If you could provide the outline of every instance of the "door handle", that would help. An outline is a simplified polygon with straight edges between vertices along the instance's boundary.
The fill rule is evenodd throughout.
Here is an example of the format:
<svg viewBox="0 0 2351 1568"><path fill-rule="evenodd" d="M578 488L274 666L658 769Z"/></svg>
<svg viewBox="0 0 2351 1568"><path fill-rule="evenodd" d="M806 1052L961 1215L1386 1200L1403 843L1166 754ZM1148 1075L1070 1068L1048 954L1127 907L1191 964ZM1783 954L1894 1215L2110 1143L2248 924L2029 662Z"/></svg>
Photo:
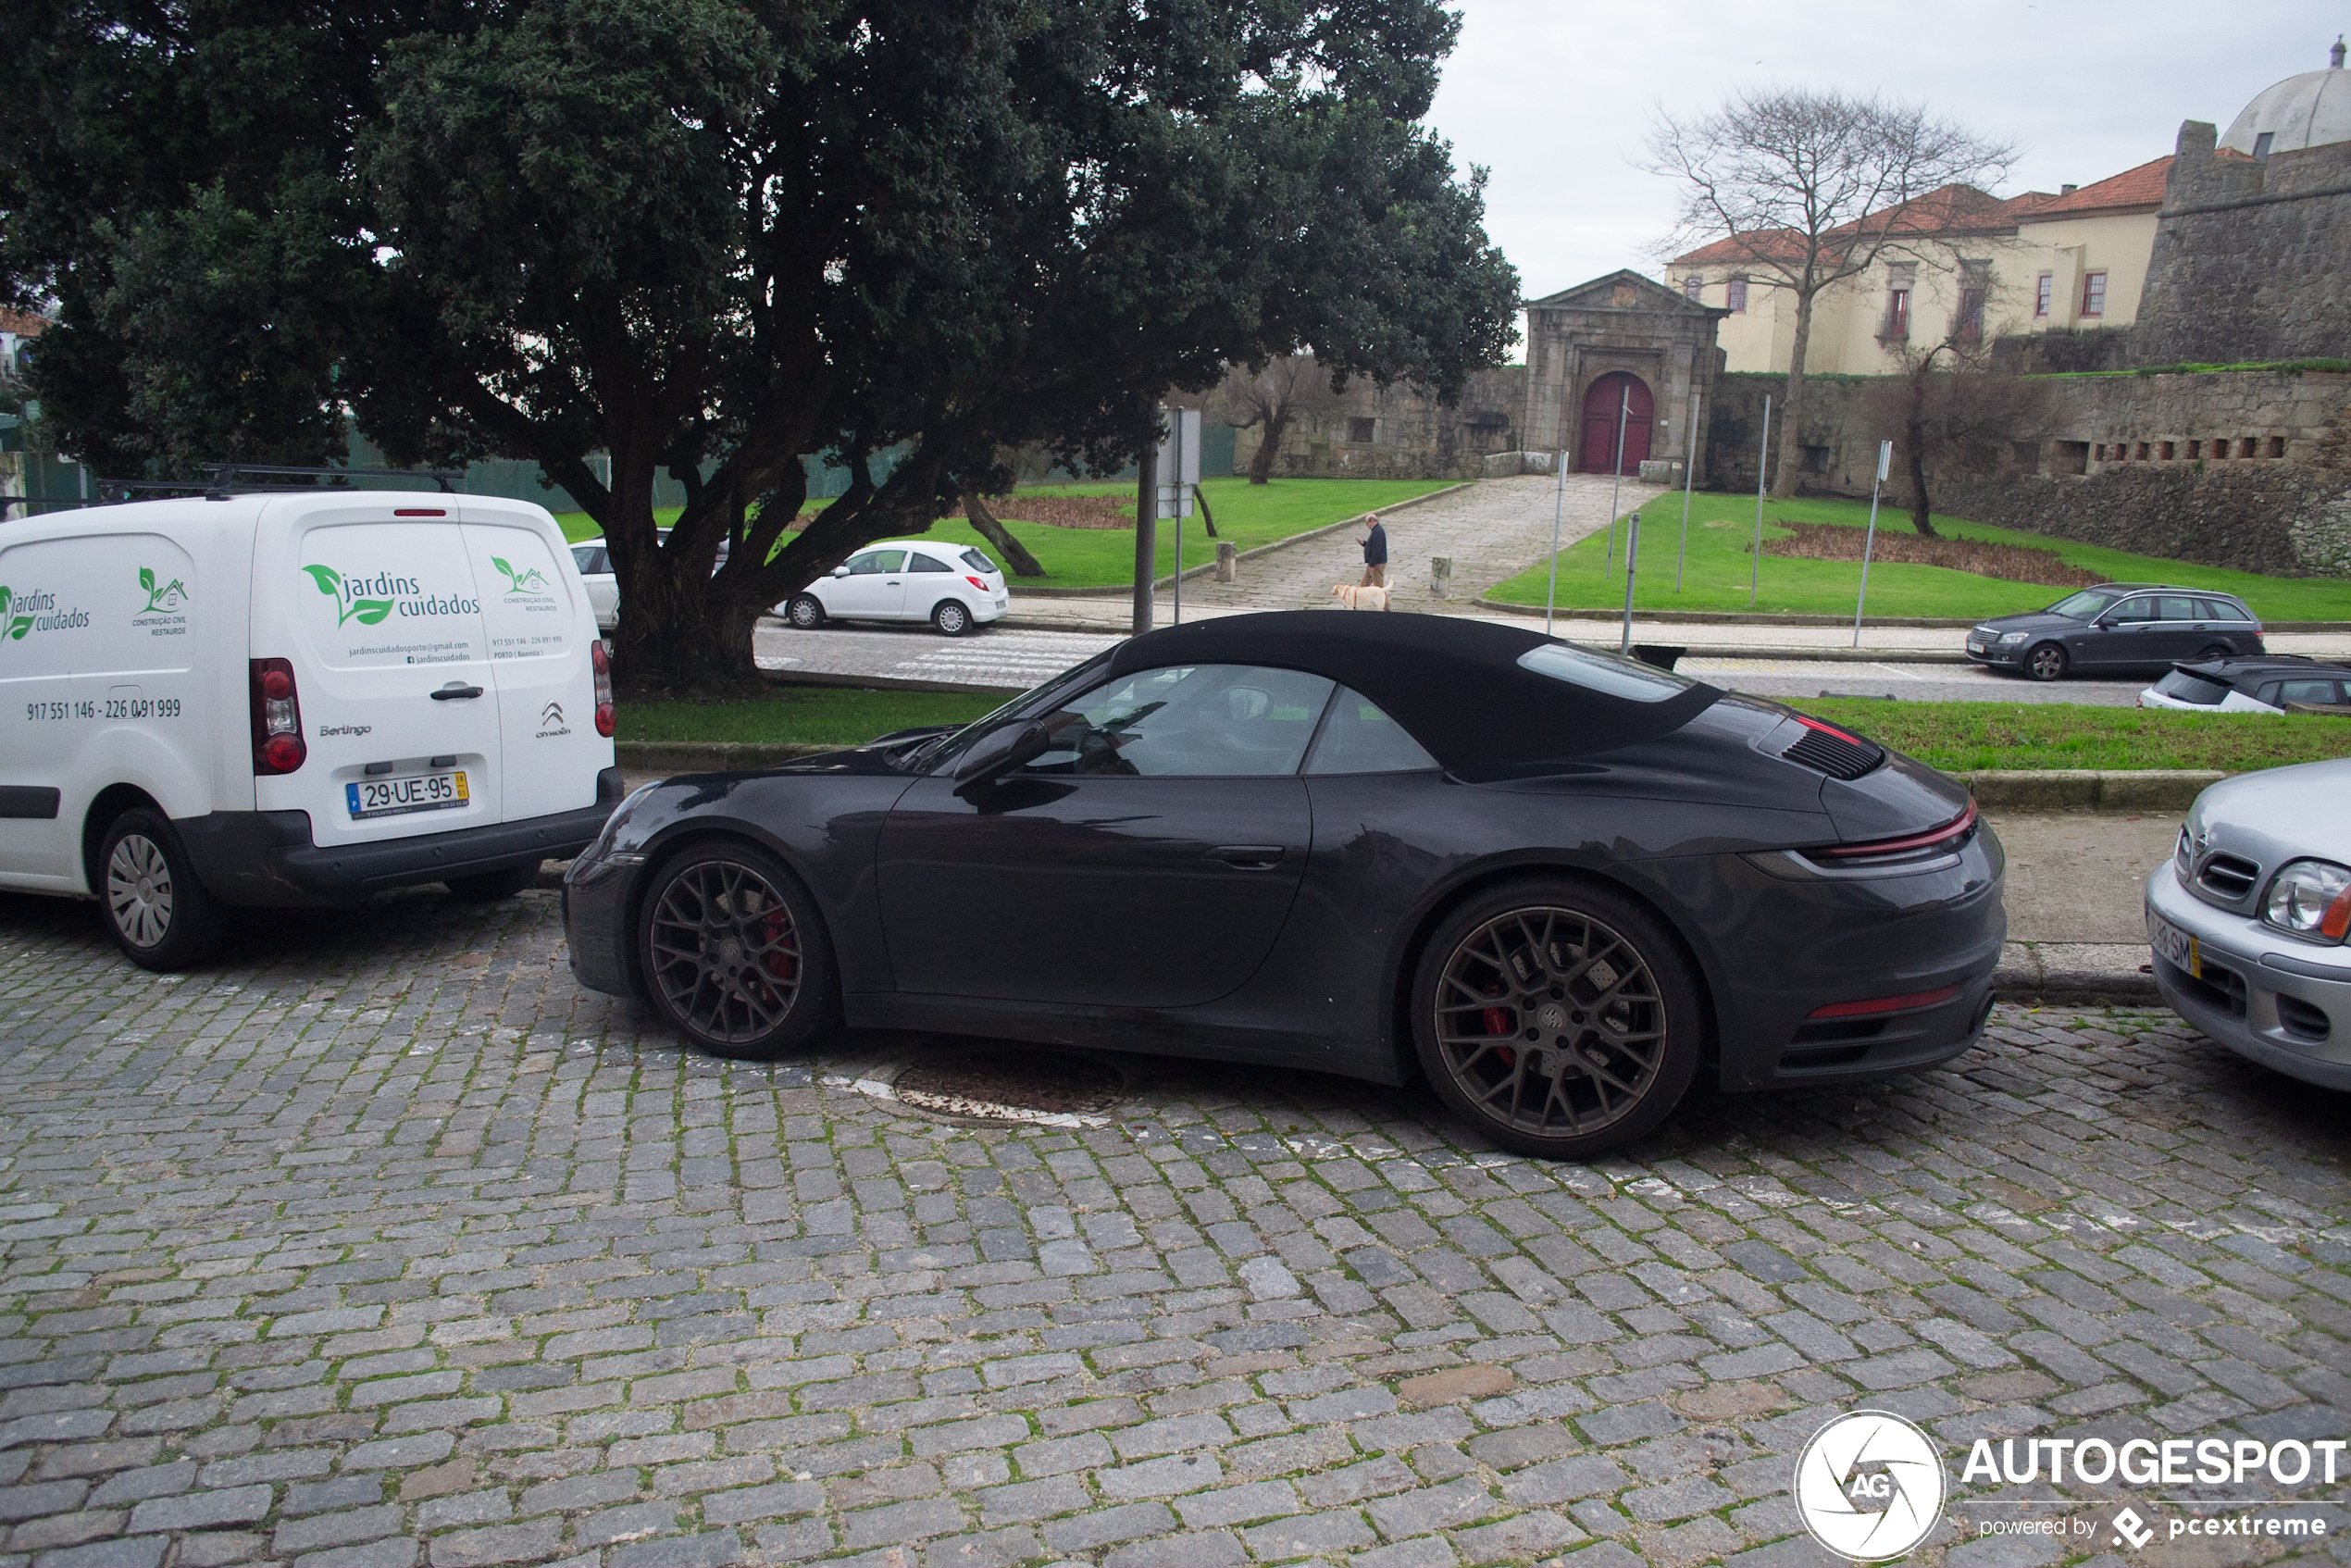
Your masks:
<svg viewBox="0 0 2351 1568"><path fill-rule="evenodd" d="M1207 858L1219 860L1239 870L1267 870L1278 865L1285 853L1283 846L1237 845L1217 847L1208 852Z"/></svg>
<svg viewBox="0 0 2351 1568"><path fill-rule="evenodd" d="M453 682L429 694L434 701L443 701L477 698L483 694L483 688L477 685L467 685Z"/></svg>

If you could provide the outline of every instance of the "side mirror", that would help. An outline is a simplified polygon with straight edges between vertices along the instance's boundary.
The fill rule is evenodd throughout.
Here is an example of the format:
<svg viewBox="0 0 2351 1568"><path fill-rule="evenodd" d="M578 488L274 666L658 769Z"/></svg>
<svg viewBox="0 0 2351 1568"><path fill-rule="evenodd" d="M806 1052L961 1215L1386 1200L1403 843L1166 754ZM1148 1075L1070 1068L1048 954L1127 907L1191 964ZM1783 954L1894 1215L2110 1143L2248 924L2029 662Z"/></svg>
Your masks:
<svg viewBox="0 0 2351 1568"><path fill-rule="evenodd" d="M845 578L850 575L849 569L846 565L835 566L828 575L833 578Z"/></svg>
<svg viewBox="0 0 2351 1568"><path fill-rule="evenodd" d="M953 776L960 785L984 782L1018 769L1051 749L1051 740L1043 723L1034 722L1019 727L1005 726L989 734L974 744L955 767Z"/></svg>
<svg viewBox="0 0 2351 1568"><path fill-rule="evenodd" d="M2115 623L2106 617L2102 616L2094 620L2090 623L2092 629L2110 629Z"/></svg>

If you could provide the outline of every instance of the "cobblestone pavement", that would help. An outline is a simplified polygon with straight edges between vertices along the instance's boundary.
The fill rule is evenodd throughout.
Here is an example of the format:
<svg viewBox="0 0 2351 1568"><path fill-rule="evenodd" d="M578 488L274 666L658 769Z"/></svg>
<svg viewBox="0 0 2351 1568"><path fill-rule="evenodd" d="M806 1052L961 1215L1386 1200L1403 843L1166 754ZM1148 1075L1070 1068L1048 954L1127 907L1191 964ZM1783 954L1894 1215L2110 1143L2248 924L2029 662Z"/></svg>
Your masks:
<svg viewBox="0 0 2351 1568"><path fill-rule="evenodd" d="M2351 1293L2344 1101L2241 1064L2160 1014L2000 1014L1986 1047L1943 1070L1882 1086L1691 1102L1648 1144L1599 1165L1546 1165L1470 1145L1427 1097L1300 1074L1132 1063L1128 1099L1102 1126L979 1128L931 1120L853 1087L935 1042L865 1036L780 1064L693 1057L567 977L553 893L482 909L417 891L344 913L251 918L212 972L159 979L121 964L86 906L0 896L0 1562L68 1565L777 1562L1200 1564L1820 1563L1787 1496L1792 1454L1825 1416L1866 1402L1919 1419L1957 1456L1976 1435L2325 1437L2344 1433ZM2016 1516L2026 1487L1961 1499L1925 1562L2058 1561L2047 1539L1977 1539L1979 1518Z"/></svg>

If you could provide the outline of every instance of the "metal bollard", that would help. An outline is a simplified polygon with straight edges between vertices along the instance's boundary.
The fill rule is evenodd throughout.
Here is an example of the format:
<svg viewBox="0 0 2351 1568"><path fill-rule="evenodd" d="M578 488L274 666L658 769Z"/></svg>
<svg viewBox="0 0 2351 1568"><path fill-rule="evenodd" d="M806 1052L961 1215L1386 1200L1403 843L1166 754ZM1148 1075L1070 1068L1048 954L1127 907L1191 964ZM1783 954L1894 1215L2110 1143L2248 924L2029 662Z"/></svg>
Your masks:
<svg viewBox="0 0 2351 1568"><path fill-rule="evenodd" d="M1443 556L1432 556L1430 560L1431 575L1429 594L1432 599L1442 601L1449 598L1452 565L1451 558Z"/></svg>

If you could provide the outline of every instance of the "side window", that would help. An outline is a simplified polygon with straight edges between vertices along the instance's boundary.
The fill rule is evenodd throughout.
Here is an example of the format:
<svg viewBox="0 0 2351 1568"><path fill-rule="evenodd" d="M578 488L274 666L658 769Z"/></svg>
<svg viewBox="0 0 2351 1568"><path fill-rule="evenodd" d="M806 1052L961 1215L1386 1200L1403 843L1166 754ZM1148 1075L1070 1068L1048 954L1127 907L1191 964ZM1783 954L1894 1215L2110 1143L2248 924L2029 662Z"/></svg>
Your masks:
<svg viewBox="0 0 2351 1568"><path fill-rule="evenodd" d="M1340 688L1303 770L1312 777L1435 770L1438 765L1401 727L1375 704L1349 689Z"/></svg>
<svg viewBox="0 0 2351 1568"><path fill-rule="evenodd" d="M2155 619L2154 606L2151 598L2141 596L2128 598L2118 604L2110 614L2109 618L2118 623L2142 623Z"/></svg>
<svg viewBox="0 0 2351 1568"><path fill-rule="evenodd" d="M591 545L573 545L571 551L577 569L584 575L592 575L596 570L597 550Z"/></svg>
<svg viewBox="0 0 2351 1568"><path fill-rule="evenodd" d="M2206 602L2209 613L2205 618L2242 623L2248 622L2250 618L2246 611L2232 601L2217 599Z"/></svg>
<svg viewBox="0 0 2351 1568"><path fill-rule="evenodd" d="M2332 704L2336 702L2335 683L2330 680L2299 679L2283 681L2278 701L2282 703L2303 703Z"/></svg>
<svg viewBox="0 0 2351 1568"><path fill-rule="evenodd" d="M2258 701L2274 706L2278 705L2282 701L2279 683L2272 682L2262 686L2255 694Z"/></svg>
<svg viewBox="0 0 2351 1568"><path fill-rule="evenodd" d="M944 572L955 569L943 561L935 561L918 550L913 552L914 559L906 563L906 569L911 572Z"/></svg>
<svg viewBox="0 0 2351 1568"><path fill-rule="evenodd" d="M997 571L996 564L985 554L976 549L967 549L962 552L961 560L973 571L984 574Z"/></svg>
<svg viewBox="0 0 2351 1568"><path fill-rule="evenodd" d="M847 565L851 575L873 575L899 571L907 553L900 550L877 550L867 552L851 558Z"/></svg>
<svg viewBox="0 0 2351 1568"><path fill-rule="evenodd" d="M2196 621L2204 618L2197 601L2184 596L2164 595L2157 599L2158 618L2167 621Z"/></svg>
<svg viewBox="0 0 2351 1568"><path fill-rule="evenodd" d="M1056 743L1025 770L1030 774L1100 777L1275 777L1295 774L1334 686L1327 678L1295 671L1253 666L1200 666L1169 667L1120 676L1071 700L1040 719Z"/></svg>

